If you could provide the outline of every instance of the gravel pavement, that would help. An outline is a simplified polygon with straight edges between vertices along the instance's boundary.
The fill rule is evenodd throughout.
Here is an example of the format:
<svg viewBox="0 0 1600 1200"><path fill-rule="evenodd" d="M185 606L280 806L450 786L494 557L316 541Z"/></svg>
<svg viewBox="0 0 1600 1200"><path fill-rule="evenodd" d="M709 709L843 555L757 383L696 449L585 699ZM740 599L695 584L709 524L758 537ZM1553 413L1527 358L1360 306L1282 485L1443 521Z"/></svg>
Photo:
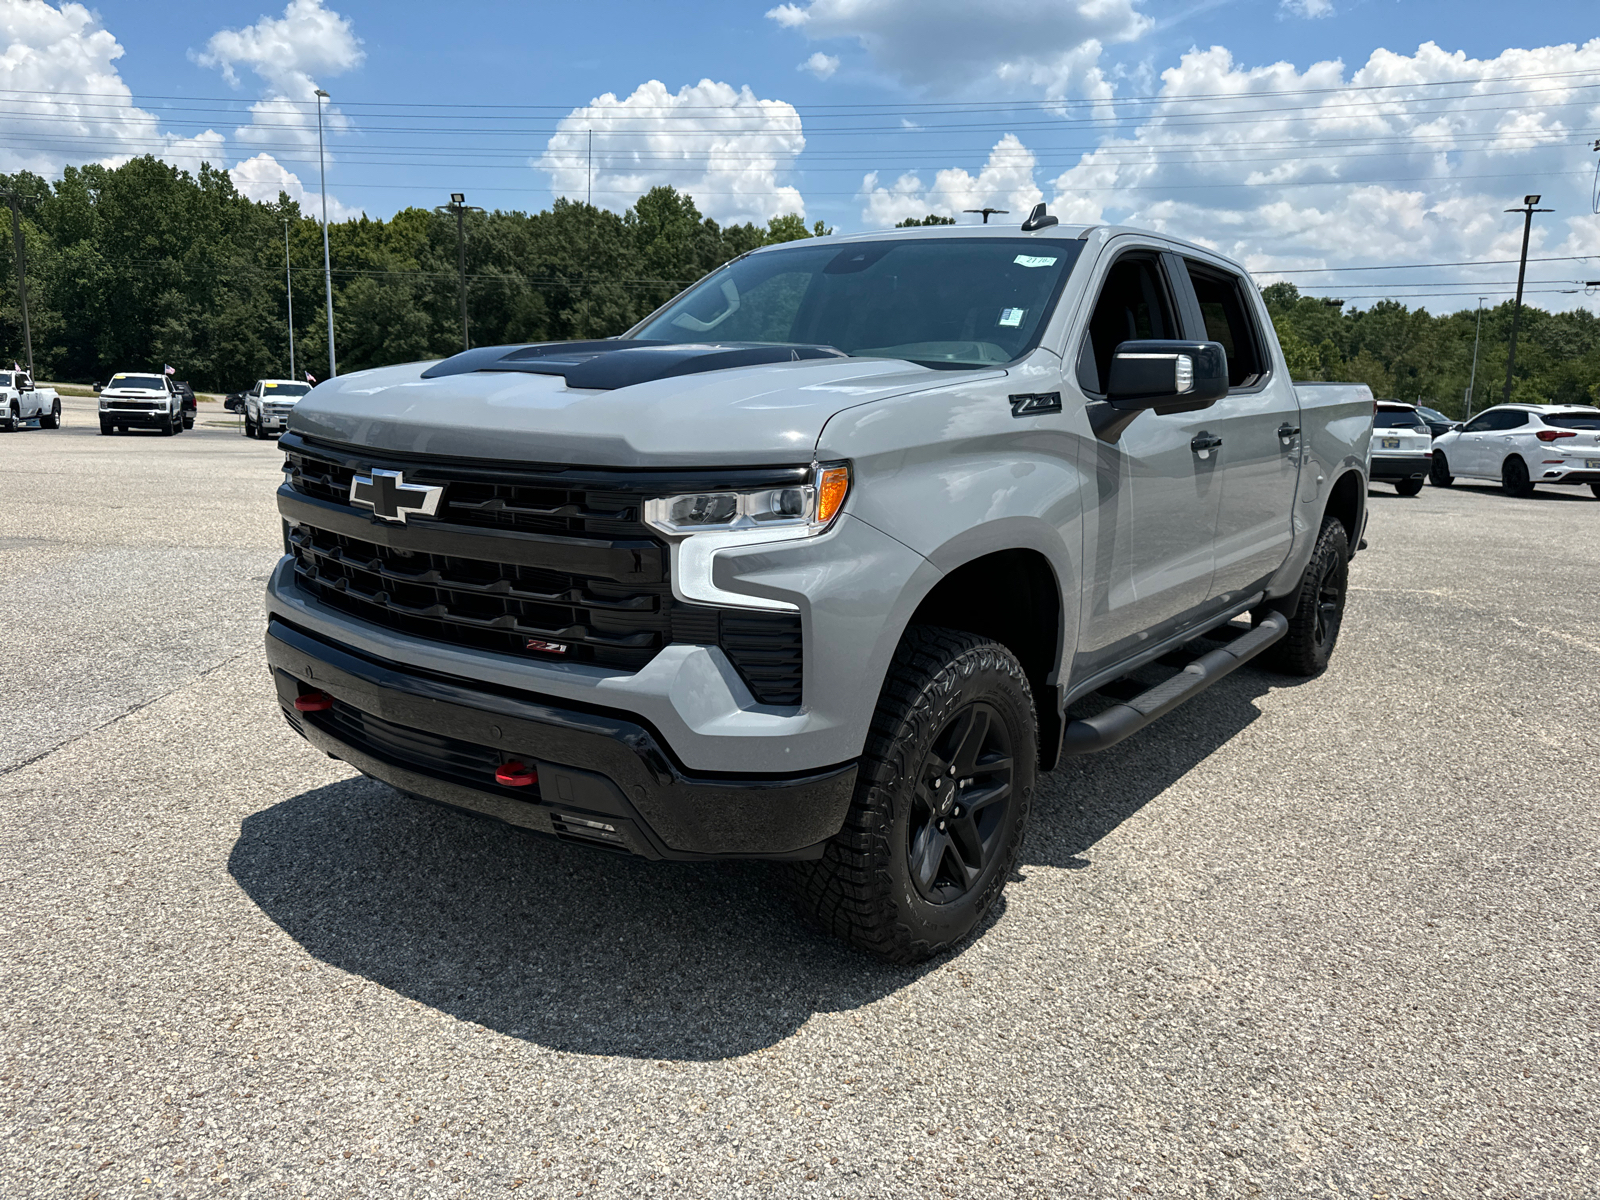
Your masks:
<svg viewBox="0 0 1600 1200"><path fill-rule="evenodd" d="M66 429L0 435L0 674L6 679L0 783L0 1197L367 1196L1574 1197L1600 1196L1599 793L1600 500L1548 490L1522 501L1470 486L1403 499L1377 488L1339 651L1323 677L1295 684L1247 667L1133 739L1046 776L1017 877L981 939L920 969L886 968L799 926L758 864L703 866L617 860L399 796L307 748L278 716L261 657L260 587L279 550L274 447L243 439L215 409L181 437L99 437L91 401L68 401Z"/></svg>

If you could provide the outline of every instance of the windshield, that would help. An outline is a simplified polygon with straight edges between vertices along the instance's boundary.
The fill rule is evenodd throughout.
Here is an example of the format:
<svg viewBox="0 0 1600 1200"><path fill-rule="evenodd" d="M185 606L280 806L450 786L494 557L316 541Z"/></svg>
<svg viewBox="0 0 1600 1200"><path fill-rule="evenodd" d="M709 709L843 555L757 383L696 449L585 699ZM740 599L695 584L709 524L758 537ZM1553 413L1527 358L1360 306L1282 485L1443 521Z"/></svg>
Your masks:
<svg viewBox="0 0 1600 1200"><path fill-rule="evenodd" d="M1417 429L1426 429L1426 424L1417 413L1410 411L1392 411L1381 410L1374 416L1374 428Z"/></svg>
<svg viewBox="0 0 1600 1200"><path fill-rule="evenodd" d="M0 373L0 387L10 387L13 381L11 373Z"/></svg>
<svg viewBox="0 0 1600 1200"><path fill-rule="evenodd" d="M162 377L147 375L135 375L119 374L113 376L109 386L113 388L145 389L166 390Z"/></svg>
<svg viewBox="0 0 1600 1200"><path fill-rule="evenodd" d="M1544 414L1542 418L1545 425L1560 428L1580 430L1600 430L1600 409L1549 414Z"/></svg>
<svg viewBox="0 0 1600 1200"><path fill-rule="evenodd" d="M270 395L275 398L287 398L304 396L310 389L310 385L301 383L282 383L264 382L263 387L263 395Z"/></svg>
<svg viewBox="0 0 1600 1200"><path fill-rule="evenodd" d="M991 365L1015 361L1035 346L1049 311L1083 246L1076 240L985 237L889 240L854 243L821 242L752 255L713 273L630 336L674 342L719 341L827 345L853 356L899 358L938 367Z"/></svg>

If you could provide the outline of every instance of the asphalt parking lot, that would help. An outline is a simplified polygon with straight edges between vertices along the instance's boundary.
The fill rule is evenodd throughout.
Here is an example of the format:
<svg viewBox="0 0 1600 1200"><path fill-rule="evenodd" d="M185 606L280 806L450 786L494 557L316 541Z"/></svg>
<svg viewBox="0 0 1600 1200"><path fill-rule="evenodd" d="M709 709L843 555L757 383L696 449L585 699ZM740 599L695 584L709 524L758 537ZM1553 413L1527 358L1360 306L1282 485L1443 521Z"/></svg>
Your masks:
<svg viewBox="0 0 1600 1200"><path fill-rule="evenodd" d="M183 436L99 436L91 400L68 400L65 429L0 435L0 977L0 1194L8 1197L237 1196L1087 1196L1590 1197L1600 1194L1600 887L1600 500L1549 488L1524 501L1463 485L1405 500L1377 487L1339 651L1325 676L1296 684L1247 667L1130 741L1046 776L1020 870L987 932L959 953L912 970L881 966L798 925L758 864L706 867L621 861L399 797L306 747L278 716L262 662L260 587L279 552L276 449L241 437L214 407Z"/></svg>

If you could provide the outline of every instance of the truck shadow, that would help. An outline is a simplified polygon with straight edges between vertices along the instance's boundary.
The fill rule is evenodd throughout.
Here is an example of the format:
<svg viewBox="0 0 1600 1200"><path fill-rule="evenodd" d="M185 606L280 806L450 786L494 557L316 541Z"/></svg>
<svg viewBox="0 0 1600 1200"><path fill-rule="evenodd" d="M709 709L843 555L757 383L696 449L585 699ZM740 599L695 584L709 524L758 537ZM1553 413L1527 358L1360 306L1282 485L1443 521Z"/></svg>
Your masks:
<svg viewBox="0 0 1600 1200"><path fill-rule="evenodd" d="M565 844L396 793L384 785L358 777L303 793L246 818L229 860L229 873L258 906L314 957L450 1015L561 1051L657 1059L716 1060L774 1046L816 1014L854 1010L897 991L943 963L901 969L877 962L807 927L778 890L768 863L655 864ZM1258 715L1252 700L1266 691L1269 677L1245 668L1151 728L1096 757L1070 761L1044 779L1020 870L1032 865L1087 866L1083 853ZM1003 898L989 922L1003 916Z"/></svg>

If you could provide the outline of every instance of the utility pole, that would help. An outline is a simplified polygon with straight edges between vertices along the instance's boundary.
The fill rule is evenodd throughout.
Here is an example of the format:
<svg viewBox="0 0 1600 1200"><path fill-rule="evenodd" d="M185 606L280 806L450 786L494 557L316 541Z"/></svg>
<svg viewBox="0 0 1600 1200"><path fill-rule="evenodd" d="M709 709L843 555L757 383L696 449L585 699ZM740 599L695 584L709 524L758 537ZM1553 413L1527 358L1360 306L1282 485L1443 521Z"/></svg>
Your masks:
<svg viewBox="0 0 1600 1200"><path fill-rule="evenodd" d="M1507 212L1522 212L1525 217L1524 229L1513 319L1510 335L1507 368L1502 403L1510 403L1518 332L1531 227L1531 217L1536 212L1552 212L1552 209L1534 207L1543 199L1539 194L1525 195L1524 206L1503 210Z"/></svg>
<svg viewBox="0 0 1600 1200"><path fill-rule="evenodd" d="M289 254L289 222L286 217L283 222L284 226L286 286L288 309L288 329L290 362L289 379L296 379L293 312L292 303L292 278Z"/></svg>
<svg viewBox="0 0 1600 1200"><path fill-rule="evenodd" d="M980 209L962 210L966 213L977 214L982 214L982 223L987 226L989 215L1009 215L1009 210L1002 210L990 207L984 207Z"/></svg>
<svg viewBox="0 0 1600 1200"><path fill-rule="evenodd" d="M315 92L318 106L319 158L319 171L321 183L322 225L325 266L325 283L328 336L329 378L337 377L334 328L333 297L331 281L331 261L329 251L327 203L323 138L323 101L330 98L330 93L318 87Z"/></svg>
<svg viewBox="0 0 1600 1200"><path fill-rule="evenodd" d="M464 218L467 212L484 212L482 208L466 205L464 193L452 193L450 205L436 207L435 211L454 215L456 219L458 239L458 276L464 350L470 349L465 261Z"/></svg>
<svg viewBox="0 0 1600 1200"><path fill-rule="evenodd" d="M1475 378L1481 334L1481 327L1482 305L1486 297L1480 296L1478 300L1473 359L1465 401L1465 413L1464 420L1470 420L1472 413L1472 403L1475 386Z"/></svg>
<svg viewBox="0 0 1600 1200"><path fill-rule="evenodd" d="M25 246L20 223L19 197L13 189L5 193L9 201L12 216L18 288L29 378L34 378L34 366L31 343L31 335L26 284Z"/></svg>
<svg viewBox="0 0 1600 1200"><path fill-rule="evenodd" d="M588 152L586 175L586 204L592 208L592 129L587 130Z"/></svg>

